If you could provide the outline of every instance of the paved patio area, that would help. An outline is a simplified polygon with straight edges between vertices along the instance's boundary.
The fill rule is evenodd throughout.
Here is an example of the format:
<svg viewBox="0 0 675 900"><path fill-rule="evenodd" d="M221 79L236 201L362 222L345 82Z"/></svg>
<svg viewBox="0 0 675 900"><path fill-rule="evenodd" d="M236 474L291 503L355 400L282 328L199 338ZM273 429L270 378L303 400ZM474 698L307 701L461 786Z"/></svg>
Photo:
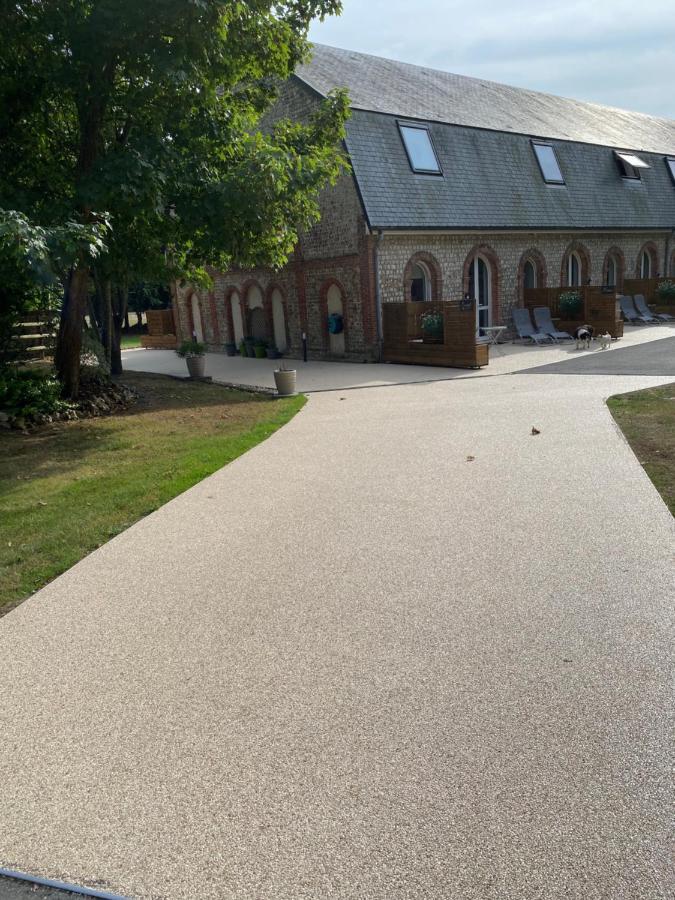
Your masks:
<svg viewBox="0 0 675 900"><path fill-rule="evenodd" d="M298 389L303 392L347 389L500 375L585 357L604 356L608 351L576 351L573 344L568 342L556 345L535 346L507 343L491 349L490 365L480 370L454 369L404 365L310 361L306 364L299 360L287 360L288 364L296 366L298 373ZM223 353L209 353L207 357L207 373L217 381L246 386L274 388L273 370L279 366L276 361L243 358L239 356L228 357ZM177 376L186 376L186 364L172 350L128 350L122 354L125 368L136 371L148 371ZM675 336L675 324L649 327L627 326L625 338L613 344L613 349L624 349L660 341Z"/></svg>
<svg viewBox="0 0 675 900"><path fill-rule="evenodd" d="M6 866L149 900L324 898L507 900L671 900L675 889L672 855L675 530L673 519L615 426L603 401L608 395L659 383L662 377L512 375L313 394L303 412L273 437L108 543L0 621L0 862Z"/></svg>

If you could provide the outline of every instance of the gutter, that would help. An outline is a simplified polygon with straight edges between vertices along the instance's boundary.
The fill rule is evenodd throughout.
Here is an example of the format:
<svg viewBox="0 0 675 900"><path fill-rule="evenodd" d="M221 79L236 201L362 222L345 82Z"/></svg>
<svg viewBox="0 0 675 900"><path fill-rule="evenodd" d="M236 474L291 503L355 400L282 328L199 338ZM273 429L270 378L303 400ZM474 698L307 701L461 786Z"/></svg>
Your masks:
<svg viewBox="0 0 675 900"><path fill-rule="evenodd" d="M381 289L379 265L379 255L380 245L384 237L384 233L381 228L377 233L377 238L374 244L374 251L373 251L375 275L375 302L376 324L378 351L378 361L382 362L383 342L382 317L382 308Z"/></svg>

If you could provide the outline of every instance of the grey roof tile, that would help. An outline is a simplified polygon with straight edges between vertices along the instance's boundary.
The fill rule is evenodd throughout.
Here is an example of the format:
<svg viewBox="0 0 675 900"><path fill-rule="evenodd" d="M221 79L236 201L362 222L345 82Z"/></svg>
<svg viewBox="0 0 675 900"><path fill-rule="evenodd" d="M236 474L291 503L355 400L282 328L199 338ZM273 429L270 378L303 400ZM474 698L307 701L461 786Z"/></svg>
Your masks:
<svg viewBox="0 0 675 900"><path fill-rule="evenodd" d="M352 108L457 125L610 146L618 148L675 154L675 121L514 87L317 44L312 59L297 69L296 76L323 95L337 87L345 87L349 90Z"/></svg>

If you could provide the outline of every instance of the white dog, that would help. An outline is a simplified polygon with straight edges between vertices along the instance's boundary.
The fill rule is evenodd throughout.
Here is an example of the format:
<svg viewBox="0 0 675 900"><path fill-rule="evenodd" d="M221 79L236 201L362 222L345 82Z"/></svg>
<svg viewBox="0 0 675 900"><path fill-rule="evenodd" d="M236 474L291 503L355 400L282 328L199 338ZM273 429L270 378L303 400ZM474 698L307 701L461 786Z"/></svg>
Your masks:
<svg viewBox="0 0 675 900"><path fill-rule="evenodd" d="M600 343L600 350L611 349L611 341L612 339L609 333L598 335L598 339Z"/></svg>

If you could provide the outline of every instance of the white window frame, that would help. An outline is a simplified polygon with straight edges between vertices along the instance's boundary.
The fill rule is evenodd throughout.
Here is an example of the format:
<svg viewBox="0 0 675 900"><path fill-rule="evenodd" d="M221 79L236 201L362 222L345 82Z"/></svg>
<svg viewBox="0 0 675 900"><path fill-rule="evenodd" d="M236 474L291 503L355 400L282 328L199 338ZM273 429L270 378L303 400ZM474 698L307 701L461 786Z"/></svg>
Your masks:
<svg viewBox="0 0 675 900"><path fill-rule="evenodd" d="M492 268L490 261L480 254L476 254L470 263L469 276L469 293L474 298L476 307L476 333L479 340L488 340L487 336L480 334L481 328L488 328L492 326L493 287ZM479 295L479 261L483 263L485 267L487 275L487 302L481 306ZM481 310L487 310L487 323L481 326L480 321L480 314Z"/></svg>
<svg viewBox="0 0 675 900"><path fill-rule="evenodd" d="M400 136L411 170L416 174L439 176L443 176L443 171L436 150L429 127L421 123L404 121L397 121ZM415 165L405 137L405 129L422 131L426 133L434 157L436 161L437 169L428 169L416 167Z"/></svg>
<svg viewBox="0 0 675 900"><path fill-rule="evenodd" d="M653 262L652 257L648 250L644 249L641 254L640 263L640 275L641 279L648 279L652 277L651 273ZM647 274L644 273L648 270Z"/></svg>
<svg viewBox="0 0 675 900"><path fill-rule="evenodd" d="M535 289L538 287L538 267L535 261L531 258L527 258L523 265L523 289L527 289L525 282L525 271L528 265L532 267L533 272L534 276L532 288Z"/></svg>
<svg viewBox="0 0 675 900"><path fill-rule="evenodd" d="M576 251L572 251L568 254L567 267L567 285L570 287L578 287L582 286L582 278L583 270L581 258ZM578 279L575 283L572 277L573 261L576 261L577 265Z"/></svg>
<svg viewBox="0 0 675 900"><path fill-rule="evenodd" d="M413 274L416 267L418 267L423 272L424 278L424 296L421 301L415 301L410 297L411 302L427 302L432 299L431 295L432 285L431 274L429 268L425 263L418 260L413 265ZM411 286L412 288L412 283L415 279L411 277Z"/></svg>
<svg viewBox="0 0 675 900"><path fill-rule="evenodd" d="M607 259L606 285L613 287L616 287L618 283L618 260L614 254L610 254ZM610 266L613 270L613 280L610 280Z"/></svg>

